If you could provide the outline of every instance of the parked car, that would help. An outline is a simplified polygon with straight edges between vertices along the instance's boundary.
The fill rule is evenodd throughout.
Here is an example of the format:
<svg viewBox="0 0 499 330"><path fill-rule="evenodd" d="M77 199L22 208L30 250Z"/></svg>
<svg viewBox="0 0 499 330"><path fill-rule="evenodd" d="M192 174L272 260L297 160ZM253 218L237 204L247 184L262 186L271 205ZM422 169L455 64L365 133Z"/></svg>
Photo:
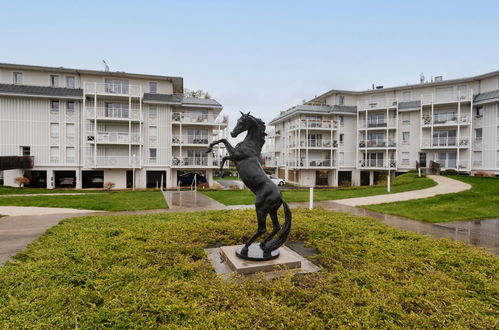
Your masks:
<svg viewBox="0 0 499 330"><path fill-rule="evenodd" d="M190 172L182 175L178 176L178 185L181 186L191 186L194 180L195 175L196 177L196 184L198 185L203 183L207 183L207 179L203 176L199 174Z"/></svg>
<svg viewBox="0 0 499 330"><path fill-rule="evenodd" d="M268 175L269 179L274 183L279 186L283 186L285 185L285 181L284 180L279 178L272 175Z"/></svg>
<svg viewBox="0 0 499 330"><path fill-rule="evenodd" d="M99 177L92 177L94 178L90 179L90 186L94 188L102 188L104 183L104 182L103 178Z"/></svg>
<svg viewBox="0 0 499 330"><path fill-rule="evenodd" d="M75 187L75 179L70 177L66 178L61 178L59 184L61 188L66 187Z"/></svg>

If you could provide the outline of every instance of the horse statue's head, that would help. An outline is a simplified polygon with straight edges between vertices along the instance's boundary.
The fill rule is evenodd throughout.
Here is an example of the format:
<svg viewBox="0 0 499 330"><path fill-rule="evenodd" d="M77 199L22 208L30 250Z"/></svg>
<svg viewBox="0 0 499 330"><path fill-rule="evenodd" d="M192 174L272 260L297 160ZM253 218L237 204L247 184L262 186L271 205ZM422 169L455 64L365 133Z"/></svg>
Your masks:
<svg viewBox="0 0 499 330"><path fill-rule="evenodd" d="M236 137L243 132L250 130L252 127L257 128L263 128L263 133L266 134L264 133L265 129L265 125L264 122L259 119L254 117L255 116L250 115L250 111L246 114L240 111L241 115L241 116L238 120L235 128L232 130L231 135L234 139Z"/></svg>

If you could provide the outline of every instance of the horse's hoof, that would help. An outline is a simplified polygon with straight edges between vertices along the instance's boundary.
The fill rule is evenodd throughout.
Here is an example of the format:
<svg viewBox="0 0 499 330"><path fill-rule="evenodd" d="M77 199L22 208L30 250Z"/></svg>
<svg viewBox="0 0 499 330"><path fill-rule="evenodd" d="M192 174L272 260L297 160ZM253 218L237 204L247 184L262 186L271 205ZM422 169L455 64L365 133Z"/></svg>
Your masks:
<svg viewBox="0 0 499 330"><path fill-rule="evenodd" d="M259 245L262 251L263 250L264 250L266 242L261 242Z"/></svg>
<svg viewBox="0 0 499 330"><path fill-rule="evenodd" d="M248 255L248 247L246 246L244 246L241 250L240 254L243 255Z"/></svg>

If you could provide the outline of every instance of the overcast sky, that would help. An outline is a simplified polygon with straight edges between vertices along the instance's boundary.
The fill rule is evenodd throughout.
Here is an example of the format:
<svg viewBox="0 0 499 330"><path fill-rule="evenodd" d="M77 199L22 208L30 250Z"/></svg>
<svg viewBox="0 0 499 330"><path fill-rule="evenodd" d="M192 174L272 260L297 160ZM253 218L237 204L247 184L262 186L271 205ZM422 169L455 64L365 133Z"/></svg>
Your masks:
<svg viewBox="0 0 499 330"><path fill-rule="evenodd" d="M374 84L388 86L418 82L421 71L427 76L444 75L444 80L499 70L499 1L340 1L123 1L0 1L0 62L94 69L103 69L102 58L108 62L112 71L120 71L183 76L185 88L206 90L221 103L234 123L240 110L253 113L268 122L281 111L333 88L363 90Z"/></svg>

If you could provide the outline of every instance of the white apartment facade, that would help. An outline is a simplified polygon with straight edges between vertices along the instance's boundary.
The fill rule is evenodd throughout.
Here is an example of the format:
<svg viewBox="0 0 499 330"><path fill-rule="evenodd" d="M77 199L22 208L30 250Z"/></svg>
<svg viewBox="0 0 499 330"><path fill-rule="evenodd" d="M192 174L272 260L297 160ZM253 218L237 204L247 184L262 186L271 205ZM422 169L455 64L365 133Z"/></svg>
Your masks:
<svg viewBox="0 0 499 330"><path fill-rule="evenodd" d="M21 176L30 177L32 186L51 188L70 186L77 188L101 187L103 182L114 182L117 188L142 188L159 186L163 181L163 187L176 187L178 182L178 176L186 172L195 172L203 175L212 183L213 170L217 169L224 150L218 149L208 155L203 152L214 138L226 136L228 117L221 115L222 105L207 96L197 97L184 93L183 78L166 76L117 72L72 69L11 64L0 64L0 156L34 156L34 168L27 170L7 170L2 173L4 185L15 186L15 178Z"/></svg>
<svg viewBox="0 0 499 330"><path fill-rule="evenodd" d="M270 122L274 129L269 136L270 151L266 155L265 167L275 169L277 174L286 180L303 186L318 185L338 186L342 184L365 185L373 184L386 172L406 172L419 166L427 172L432 162L438 163L442 170L451 169L472 175L478 171L486 171L499 175L499 71L489 73L463 79L443 80L440 76L431 82L388 88L379 87L366 91L331 90L305 103L281 112L279 116Z"/></svg>

